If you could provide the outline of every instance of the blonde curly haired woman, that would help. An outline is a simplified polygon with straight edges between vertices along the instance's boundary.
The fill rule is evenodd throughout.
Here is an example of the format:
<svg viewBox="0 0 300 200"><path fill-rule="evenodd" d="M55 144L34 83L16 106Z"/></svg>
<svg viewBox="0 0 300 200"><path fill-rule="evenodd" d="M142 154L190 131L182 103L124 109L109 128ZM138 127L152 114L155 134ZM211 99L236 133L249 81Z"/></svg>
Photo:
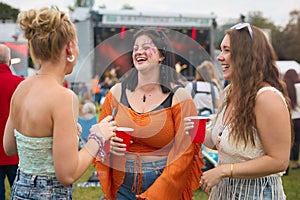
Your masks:
<svg viewBox="0 0 300 200"><path fill-rule="evenodd" d="M82 150L78 151L78 128L77 124L78 112L78 97L70 90L62 86L65 75L71 73L75 65L79 52L77 41L76 29L74 25L68 18L66 14L57 8L43 8L39 10L32 10L21 12L18 17L19 23L25 37L28 41L31 55L35 63L41 66L36 75L28 78L19 85L12 98L10 114L6 126L4 140L4 146L5 150L8 155L13 155L18 153L20 159L18 172L12 190L11 199L72 199L73 190L72 183L76 181L86 170L89 167L92 160L98 154L103 155L102 149L104 142L114 135L115 126L115 122L110 122L112 117L108 116L101 121L99 125L95 126L86 145Z"/></svg>

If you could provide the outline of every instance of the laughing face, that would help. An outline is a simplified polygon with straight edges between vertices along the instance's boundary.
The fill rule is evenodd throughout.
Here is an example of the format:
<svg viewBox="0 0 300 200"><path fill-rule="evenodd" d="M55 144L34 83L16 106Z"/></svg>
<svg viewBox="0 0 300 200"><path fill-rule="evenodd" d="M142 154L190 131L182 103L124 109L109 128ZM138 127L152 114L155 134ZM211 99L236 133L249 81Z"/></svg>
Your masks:
<svg viewBox="0 0 300 200"><path fill-rule="evenodd" d="M135 41L135 43L133 47L133 51L132 55L133 63L137 70L140 70L153 69L154 66L158 66L158 63L163 59L160 55L159 51L153 42L151 38L145 35L140 35L142 36L137 37Z"/></svg>
<svg viewBox="0 0 300 200"><path fill-rule="evenodd" d="M217 56L218 62L219 60L221 64L223 69L223 75L224 79L229 80L231 79L232 69L230 66L231 58L230 40L230 37L227 35L225 35L221 44L221 53Z"/></svg>

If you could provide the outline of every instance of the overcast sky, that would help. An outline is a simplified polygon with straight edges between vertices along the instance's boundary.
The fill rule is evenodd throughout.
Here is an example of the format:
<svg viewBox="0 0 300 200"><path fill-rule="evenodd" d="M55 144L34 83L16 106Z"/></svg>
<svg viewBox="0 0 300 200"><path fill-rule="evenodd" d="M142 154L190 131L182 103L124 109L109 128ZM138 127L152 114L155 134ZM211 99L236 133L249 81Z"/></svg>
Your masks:
<svg viewBox="0 0 300 200"><path fill-rule="evenodd" d="M205 0L145 0L141 1L133 0L95 0L95 6L106 5L106 8L110 10L118 10L126 3L132 6L139 11L169 12L183 13L204 14L214 13L217 17L217 22L222 23L229 19L238 18L242 14L247 16L248 12L255 11L259 11L263 13L263 17L267 18L276 25L280 25L284 26L288 23L290 11L297 9L300 10L300 0ZM21 10L26 10L32 8L39 8L43 6L53 5L57 5L63 10L67 11L67 5L74 5L74 0L0 0L1 1Z"/></svg>

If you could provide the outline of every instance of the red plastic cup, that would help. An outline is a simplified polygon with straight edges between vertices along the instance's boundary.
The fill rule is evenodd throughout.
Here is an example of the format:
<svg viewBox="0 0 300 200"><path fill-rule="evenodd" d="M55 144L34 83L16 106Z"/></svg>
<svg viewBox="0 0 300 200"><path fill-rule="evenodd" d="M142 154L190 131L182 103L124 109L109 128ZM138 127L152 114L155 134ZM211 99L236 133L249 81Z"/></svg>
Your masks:
<svg viewBox="0 0 300 200"><path fill-rule="evenodd" d="M209 120L210 121L209 117L199 116L188 116L190 117L185 117L187 118L194 122L194 128L190 130L190 135L193 143L203 143L205 136L206 128L206 124Z"/></svg>
<svg viewBox="0 0 300 200"><path fill-rule="evenodd" d="M121 138L123 139L123 143L126 144L126 151L129 151L130 146L130 142L132 133L134 130L134 129L126 127L118 127L115 131L117 137Z"/></svg>

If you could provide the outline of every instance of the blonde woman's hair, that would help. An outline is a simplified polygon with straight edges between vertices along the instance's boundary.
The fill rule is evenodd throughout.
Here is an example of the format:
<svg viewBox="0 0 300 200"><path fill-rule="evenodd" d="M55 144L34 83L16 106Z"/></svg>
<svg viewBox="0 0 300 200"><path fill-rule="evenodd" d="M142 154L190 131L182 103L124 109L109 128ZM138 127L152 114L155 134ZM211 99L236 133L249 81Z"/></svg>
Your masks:
<svg viewBox="0 0 300 200"><path fill-rule="evenodd" d="M204 61L196 68L196 72L197 72L199 76L199 80L196 81L199 81L212 82L213 77L213 73L214 67L213 63L209 61Z"/></svg>
<svg viewBox="0 0 300 200"><path fill-rule="evenodd" d="M30 55L35 63L39 60L51 60L56 63L60 58L61 52L63 48L68 42L77 40L76 29L75 25L71 22L66 14L58 9L56 6L52 8L42 8L38 10L33 10L33 9L19 13L18 18L18 22L23 32L24 37L28 40L29 47L30 51Z"/></svg>
<svg viewBox="0 0 300 200"><path fill-rule="evenodd" d="M198 81L203 81L212 83L218 88L219 92L222 91L221 83L220 79L217 74L214 64L210 61L208 60L204 60L196 69L195 80Z"/></svg>
<svg viewBox="0 0 300 200"><path fill-rule="evenodd" d="M96 113L96 108L95 104L91 102L88 102L84 104L82 108L82 112L83 114L87 114L87 113L95 115Z"/></svg>

